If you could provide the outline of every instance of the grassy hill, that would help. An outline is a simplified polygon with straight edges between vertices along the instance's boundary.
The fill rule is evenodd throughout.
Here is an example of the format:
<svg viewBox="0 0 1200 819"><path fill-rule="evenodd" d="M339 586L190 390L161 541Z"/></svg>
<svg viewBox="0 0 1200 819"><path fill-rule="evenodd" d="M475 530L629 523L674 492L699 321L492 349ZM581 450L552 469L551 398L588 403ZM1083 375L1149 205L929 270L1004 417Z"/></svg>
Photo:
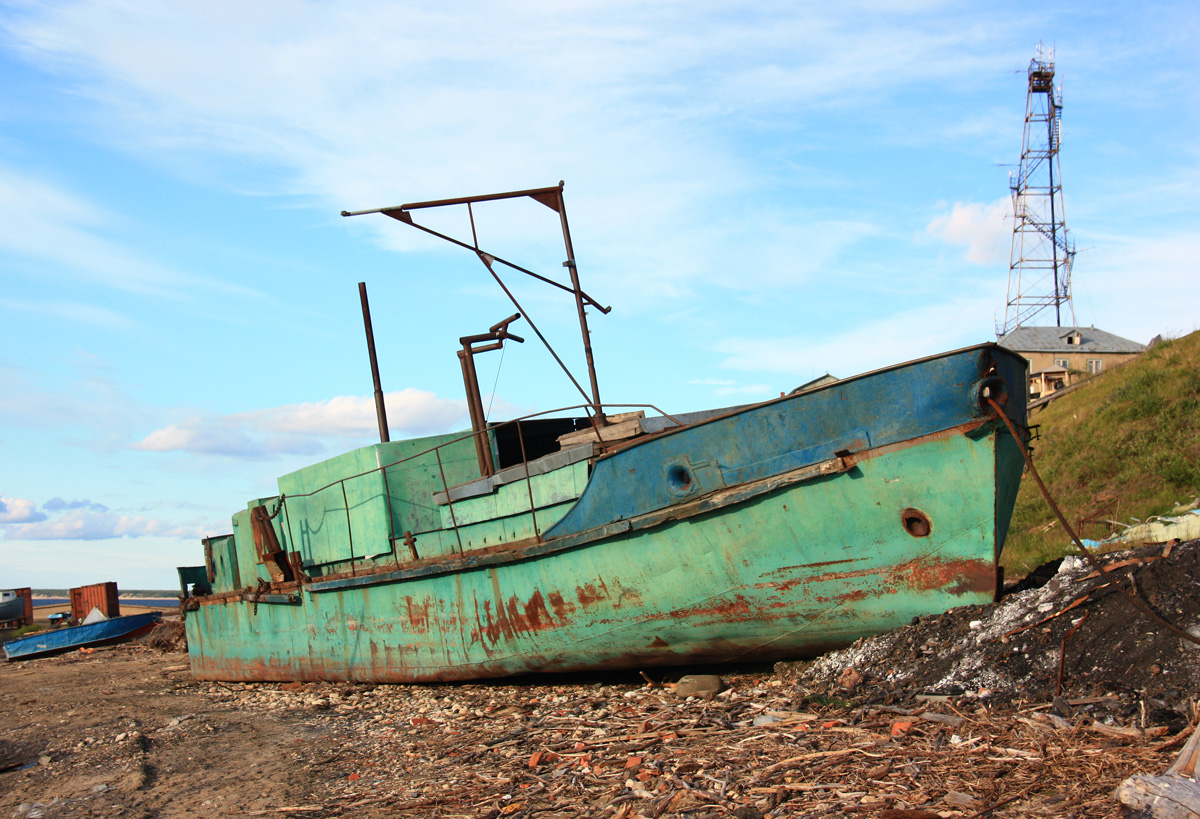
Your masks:
<svg viewBox="0 0 1200 819"><path fill-rule="evenodd" d="M1200 495L1200 331L1182 338L1163 342L1123 366L1107 371L1033 415L1029 422L1040 426L1040 436L1033 444L1034 463L1070 525L1094 515L1126 521L1161 514ZM1026 475L1019 492L1010 533L1001 560L1009 574L1021 574L1069 550L1069 541L1030 475ZM1102 537L1107 530L1087 527L1080 537Z"/></svg>

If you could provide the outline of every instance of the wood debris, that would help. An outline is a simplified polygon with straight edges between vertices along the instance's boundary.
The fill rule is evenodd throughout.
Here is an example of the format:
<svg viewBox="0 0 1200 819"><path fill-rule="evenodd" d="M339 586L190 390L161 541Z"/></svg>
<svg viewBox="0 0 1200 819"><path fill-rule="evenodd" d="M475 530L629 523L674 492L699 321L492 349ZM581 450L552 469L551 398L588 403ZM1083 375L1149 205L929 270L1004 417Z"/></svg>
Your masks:
<svg viewBox="0 0 1200 819"><path fill-rule="evenodd" d="M727 689L711 699L677 697L670 686L645 682L633 674L593 684L573 676L525 685L383 686L307 683L299 690L271 684L203 685L215 705L264 709L323 737L338 754L336 764L321 766L329 791L319 816L380 815L507 817L626 819L670 817L813 817L851 815L910 817L1116 816L1112 792L1131 770L1161 767L1165 743L1152 741L1155 731L1079 719L1080 726L1052 712L1053 703L1014 703L988 708L958 697L909 709L886 704L862 705L813 695L767 671L726 674ZM1104 709L1114 698L1090 697L1095 701L1071 707Z"/></svg>

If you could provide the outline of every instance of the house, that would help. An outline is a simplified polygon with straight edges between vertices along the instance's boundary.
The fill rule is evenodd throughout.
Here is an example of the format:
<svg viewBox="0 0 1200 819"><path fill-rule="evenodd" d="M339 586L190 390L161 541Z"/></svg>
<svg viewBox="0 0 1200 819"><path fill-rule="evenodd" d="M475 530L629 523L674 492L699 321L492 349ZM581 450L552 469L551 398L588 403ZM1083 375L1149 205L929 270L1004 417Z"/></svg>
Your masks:
<svg viewBox="0 0 1200 819"><path fill-rule="evenodd" d="M1043 397L1070 385L1081 378L1101 373L1105 370L1130 359L1145 350L1146 346L1092 327L1063 327L1021 326L998 339L999 344L1024 356L1029 362L1029 400Z"/></svg>
<svg viewBox="0 0 1200 819"><path fill-rule="evenodd" d="M826 373L803 384L792 390L790 394L796 394L814 388L837 382L839 379L828 373Z"/></svg>

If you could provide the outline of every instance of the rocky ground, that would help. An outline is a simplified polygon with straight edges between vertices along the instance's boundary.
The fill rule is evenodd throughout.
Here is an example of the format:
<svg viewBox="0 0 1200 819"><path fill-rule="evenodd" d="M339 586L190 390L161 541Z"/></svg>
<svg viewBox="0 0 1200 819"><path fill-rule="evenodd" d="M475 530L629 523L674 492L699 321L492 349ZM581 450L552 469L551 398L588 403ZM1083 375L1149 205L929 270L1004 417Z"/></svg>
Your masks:
<svg viewBox="0 0 1200 819"><path fill-rule="evenodd" d="M807 817L851 815L889 819L1001 816L1121 817L1111 792L1129 774L1162 772L1196 725L1199 652L1167 627L1136 613L1119 598L1132 588L1170 622L1186 630L1197 622L1200 542L1103 558L1115 570L1090 577L1091 567L1070 558L1049 584L1009 595L1001 604L933 617L807 664L717 669L720 679L679 679L679 672L558 676L470 685L224 684L192 681L184 654L139 644L0 666L0 814L18 817L394 816L635 819L639 817Z"/></svg>
<svg viewBox="0 0 1200 819"><path fill-rule="evenodd" d="M875 694L899 700L921 694L1003 700L1049 700L1058 695L1081 697L1112 693L1174 709L1181 720L1200 690L1200 540L1102 555L1103 573L1081 556L1073 556L1026 579L993 605L962 607L938 616L924 617L909 626L826 655L803 669L803 679L810 684L836 683L846 668L852 666L869 681ZM1147 615L1128 599L1131 594L1144 602L1159 619ZM1181 629L1199 640L1194 643L1180 636Z"/></svg>

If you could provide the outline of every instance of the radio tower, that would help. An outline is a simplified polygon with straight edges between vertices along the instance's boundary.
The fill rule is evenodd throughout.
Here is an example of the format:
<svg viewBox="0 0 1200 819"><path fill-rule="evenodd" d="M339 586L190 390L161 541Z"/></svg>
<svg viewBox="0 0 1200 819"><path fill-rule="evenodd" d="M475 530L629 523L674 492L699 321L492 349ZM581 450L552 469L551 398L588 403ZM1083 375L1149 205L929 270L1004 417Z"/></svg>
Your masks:
<svg viewBox="0 0 1200 819"><path fill-rule="evenodd" d="M1061 132L1061 85L1056 92L1053 82L1055 73L1053 49L1047 53L1039 42L1036 55L1028 67L1028 91L1020 165L1016 176L1010 178L1014 214L1007 301L1004 322L998 334L1002 336L1021 326L1027 325L1052 306L1055 324L1062 327L1066 311L1071 327L1075 323L1071 293L1071 271L1075 254L1074 244L1068 239L1064 216L1059 155Z"/></svg>

